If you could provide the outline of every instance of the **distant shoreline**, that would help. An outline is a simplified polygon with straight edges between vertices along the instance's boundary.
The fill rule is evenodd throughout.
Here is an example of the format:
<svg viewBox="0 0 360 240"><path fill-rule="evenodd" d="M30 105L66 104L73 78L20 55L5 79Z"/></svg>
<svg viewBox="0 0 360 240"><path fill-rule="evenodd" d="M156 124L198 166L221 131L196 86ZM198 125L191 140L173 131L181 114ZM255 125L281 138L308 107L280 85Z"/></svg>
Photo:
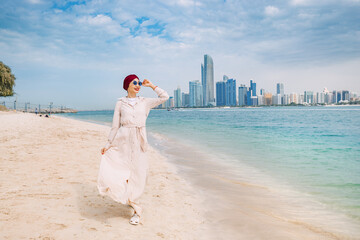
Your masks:
<svg viewBox="0 0 360 240"><path fill-rule="evenodd" d="M251 106L226 106L216 107L218 106L212 107L189 107L171 108L168 109L175 110L194 109L225 109L232 108L230 109L239 108L248 109L246 108L252 109L259 108L288 107L343 107L356 106L360 106L360 104L341 104L321 105L307 105L300 104L296 105L271 105ZM113 111L113 109L103 109L99 110L77 110L77 112L92 111ZM154 108L151 110L169 110L167 109L169 108ZM68 112L59 112L60 114L63 113L70 113Z"/></svg>

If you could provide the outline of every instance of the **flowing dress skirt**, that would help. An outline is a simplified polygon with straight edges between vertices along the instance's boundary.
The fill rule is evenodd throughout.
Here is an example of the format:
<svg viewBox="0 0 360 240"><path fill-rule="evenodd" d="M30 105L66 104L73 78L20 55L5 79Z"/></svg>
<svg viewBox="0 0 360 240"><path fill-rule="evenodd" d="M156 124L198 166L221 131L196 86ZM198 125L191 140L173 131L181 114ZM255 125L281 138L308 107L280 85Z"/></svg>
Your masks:
<svg viewBox="0 0 360 240"><path fill-rule="evenodd" d="M144 191L147 180L148 172L148 161L146 152L141 151L139 135L136 128L120 127L110 148L102 155L99 170L97 185L100 195L107 195L117 202L131 205L140 216L141 213L141 209L139 205L139 198Z"/></svg>

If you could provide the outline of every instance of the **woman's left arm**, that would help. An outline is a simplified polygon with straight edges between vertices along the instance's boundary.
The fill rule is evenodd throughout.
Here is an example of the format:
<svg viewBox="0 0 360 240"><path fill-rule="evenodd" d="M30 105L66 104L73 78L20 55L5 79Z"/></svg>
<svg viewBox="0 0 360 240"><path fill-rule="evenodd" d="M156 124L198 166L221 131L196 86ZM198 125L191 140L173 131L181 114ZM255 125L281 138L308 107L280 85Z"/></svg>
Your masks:
<svg viewBox="0 0 360 240"><path fill-rule="evenodd" d="M108 140L105 146L103 146L107 149L109 148L111 144L117 133L117 131L120 127L120 110L121 102L122 101L118 100L115 106L113 117L112 126L108 136Z"/></svg>

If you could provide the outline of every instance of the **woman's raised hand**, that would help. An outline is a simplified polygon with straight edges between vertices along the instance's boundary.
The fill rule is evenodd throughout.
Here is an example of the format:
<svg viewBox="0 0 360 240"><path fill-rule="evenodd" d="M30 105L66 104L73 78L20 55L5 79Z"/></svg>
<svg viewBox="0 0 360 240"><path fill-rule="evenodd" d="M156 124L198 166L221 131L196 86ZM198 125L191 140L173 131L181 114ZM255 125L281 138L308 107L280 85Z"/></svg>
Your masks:
<svg viewBox="0 0 360 240"><path fill-rule="evenodd" d="M148 80L146 79L144 79L142 83L142 85L146 87L151 87L153 90L157 87L155 85Z"/></svg>
<svg viewBox="0 0 360 240"><path fill-rule="evenodd" d="M153 85L149 80L145 79L144 79L142 83L143 86L147 87L151 87Z"/></svg>

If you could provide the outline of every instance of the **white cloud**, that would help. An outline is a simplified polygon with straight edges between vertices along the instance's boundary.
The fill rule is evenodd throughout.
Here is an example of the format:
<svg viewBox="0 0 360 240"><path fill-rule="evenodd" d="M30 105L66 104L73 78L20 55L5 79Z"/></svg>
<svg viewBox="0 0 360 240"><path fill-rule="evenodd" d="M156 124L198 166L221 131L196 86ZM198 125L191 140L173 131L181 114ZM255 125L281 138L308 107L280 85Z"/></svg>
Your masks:
<svg viewBox="0 0 360 240"><path fill-rule="evenodd" d="M290 5L299 6L317 6L333 4L346 4L350 3L351 4L356 3L360 3L360 0L315 0L290 0Z"/></svg>
<svg viewBox="0 0 360 240"><path fill-rule="evenodd" d="M89 17L89 16L84 18L84 19L87 23L91 25L95 25L99 26L100 25L105 25L112 22L112 19L108 16L100 14L94 17Z"/></svg>
<svg viewBox="0 0 360 240"><path fill-rule="evenodd" d="M311 13L305 12L300 12L298 15L299 18L304 19L311 19L315 17L316 17L316 15Z"/></svg>
<svg viewBox="0 0 360 240"><path fill-rule="evenodd" d="M293 5L306 5L312 2L309 0L292 0L289 2Z"/></svg>
<svg viewBox="0 0 360 240"><path fill-rule="evenodd" d="M40 0L28 0L29 3L34 4L39 4L43 2Z"/></svg>
<svg viewBox="0 0 360 240"><path fill-rule="evenodd" d="M182 6L187 6L185 7L190 6L199 6L202 4L198 1L194 0L178 0L177 3Z"/></svg>
<svg viewBox="0 0 360 240"><path fill-rule="evenodd" d="M280 11L277 7L271 6L266 6L264 11L265 15L270 16L275 16L279 14L280 12Z"/></svg>
<svg viewBox="0 0 360 240"><path fill-rule="evenodd" d="M202 5L201 2L194 0L167 0L165 1L164 2L164 3L172 5L177 5L181 6L186 7L201 6Z"/></svg>
<svg viewBox="0 0 360 240"><path fill-rule="evenodd" d="M124 28L110 17L106 15L99 14L94 17L90 16L86 16L78 18L77 21L80 25L86 25L84 26L94 27L93 31L104 31L109 34L112 35L120 35L122 36L128 32L128 30Z"/></svg>

